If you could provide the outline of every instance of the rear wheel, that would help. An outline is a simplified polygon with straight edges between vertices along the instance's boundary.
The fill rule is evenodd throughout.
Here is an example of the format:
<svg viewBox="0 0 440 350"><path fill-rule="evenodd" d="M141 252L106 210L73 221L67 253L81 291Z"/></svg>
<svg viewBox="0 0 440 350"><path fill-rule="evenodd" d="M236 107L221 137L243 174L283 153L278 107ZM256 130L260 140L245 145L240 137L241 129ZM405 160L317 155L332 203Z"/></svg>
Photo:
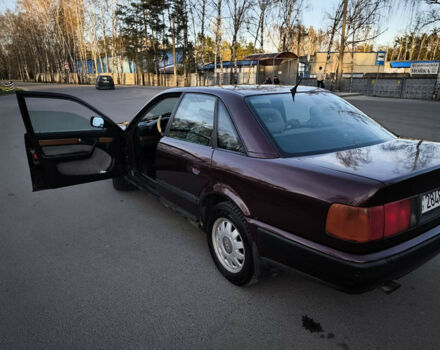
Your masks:
<svg viewBox="0 0 440 350"><path fill-rule="evenodd" d="M114 188L119 191L131 191L136 190L136 187L131 184L123 177L115 177L117 178L112 178Z"/></svg>
<svg viewBox="0 0 440 350"><path fill-rule="evenodd" d="M237 285L243 285L249 282L253 276L253 260L251 247L249 243L247 224L241 211L235 206L227 201L216 205L213 210L207 226L207 235L210 252L218 269L229 281Z"/></svg>

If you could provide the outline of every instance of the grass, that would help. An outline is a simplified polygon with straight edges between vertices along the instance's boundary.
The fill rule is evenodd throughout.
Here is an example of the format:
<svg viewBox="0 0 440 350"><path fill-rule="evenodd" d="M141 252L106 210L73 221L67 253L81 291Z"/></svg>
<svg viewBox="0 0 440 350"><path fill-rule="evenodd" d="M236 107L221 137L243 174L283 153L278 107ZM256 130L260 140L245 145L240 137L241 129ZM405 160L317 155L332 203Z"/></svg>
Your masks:
<svg viewBox="0 0 440 350"><path fill-rule="evenodd" d="M10 90L10 88L7 92L6 89L4 86L0 86L0 96L6 95L13 94L16 92L14 91L20 90L22 89L16 88L14 89L16 90Z"/></svg>

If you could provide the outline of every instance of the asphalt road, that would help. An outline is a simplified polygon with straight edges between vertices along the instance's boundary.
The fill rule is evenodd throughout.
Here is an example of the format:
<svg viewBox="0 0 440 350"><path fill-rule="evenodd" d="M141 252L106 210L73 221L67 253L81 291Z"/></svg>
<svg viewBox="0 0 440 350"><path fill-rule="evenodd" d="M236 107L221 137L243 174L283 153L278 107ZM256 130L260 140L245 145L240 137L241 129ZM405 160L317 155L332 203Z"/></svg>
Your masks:
<svg viewBox="0 0 440 350"><path fill-rule="evenodd" d="M148 194L139 192L126 193L114 191L110 180L54 190L33 193L23 143L24 128L14 96L0 97L0 180L0 349L238 349L440 349L440 256L401 280L402 287L389 296L377 290L363 295L348 295L334 290L298 273L283 271L256 284L242 288L234 286L225 280L216 269L209 254L204 234L179 215L164 207ZM347 99L398 134L440 141L440 103L356 96ZM122 87L112 91L97 91L92 87L68 87L48 85L32 85L25 88L67 92L84 99L117 121L129 120L159 89ZM309 328L303 326L304 316L313 319Z"/></svg>

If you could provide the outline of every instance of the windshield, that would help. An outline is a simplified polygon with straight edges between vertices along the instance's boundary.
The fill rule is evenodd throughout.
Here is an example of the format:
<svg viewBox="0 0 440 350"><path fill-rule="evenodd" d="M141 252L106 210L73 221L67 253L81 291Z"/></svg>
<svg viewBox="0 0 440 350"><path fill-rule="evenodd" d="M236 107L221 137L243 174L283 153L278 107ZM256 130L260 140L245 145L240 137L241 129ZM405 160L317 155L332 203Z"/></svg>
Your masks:
<svg viewBox="0 0 440 350"><path fill-rule="evenodd" d="M323 153L366 146L384 142L395 137L389 132L356 108L344 100L330 93L320 92L313 93L297 93L293 101L291 93L285 93L251 96L246 99L251 109L261 122L284 155L288 156Z"/></svg>

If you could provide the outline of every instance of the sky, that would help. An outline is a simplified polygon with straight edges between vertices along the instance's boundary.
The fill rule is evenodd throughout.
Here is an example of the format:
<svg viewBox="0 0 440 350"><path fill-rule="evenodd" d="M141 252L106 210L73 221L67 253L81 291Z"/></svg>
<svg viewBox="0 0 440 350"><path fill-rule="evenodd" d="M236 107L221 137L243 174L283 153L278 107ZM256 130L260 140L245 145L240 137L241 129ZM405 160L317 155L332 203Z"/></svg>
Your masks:
<svg viewBox="0 0 440 350"><path fill-rule="evenodd" d="M384 11L382 18L379 24L380 31L385 31L375 41L376 46L381 45L385 46L393 43L395 36L403 34L413 20L414 15L409 8L403 8L395 10L391 13ZM340 0L304 0L306 7L303 12L302 17L302 21L304 25L309 26L311 25L316 28L325 30L329 26L330 22L327 13L333 13ZM15 7L16 0L0 0L0 12L3 12L7 8L13 10ZM427 5L423 5L421 9L427 9Z"/></svg>
<svg viewBox="0 0 440 350"><path fill-rule="evenodd" d="M405 30L411 23L415 16L409 8L402 7L395 10L394 8L392 13L388 13L388 11L384 11L379 26L381 32L384 31L384 33L376 39L376 45L392 45L395 36L404 34ZM305 25L311 25L317 28L326 29L330 23L327 14L334 12L340 0L315 0L309 1L305 0L305 2L309 4L305 10L304 9L302 20ZM421 9L427 9L427 5L422 5Z"/></svg>

